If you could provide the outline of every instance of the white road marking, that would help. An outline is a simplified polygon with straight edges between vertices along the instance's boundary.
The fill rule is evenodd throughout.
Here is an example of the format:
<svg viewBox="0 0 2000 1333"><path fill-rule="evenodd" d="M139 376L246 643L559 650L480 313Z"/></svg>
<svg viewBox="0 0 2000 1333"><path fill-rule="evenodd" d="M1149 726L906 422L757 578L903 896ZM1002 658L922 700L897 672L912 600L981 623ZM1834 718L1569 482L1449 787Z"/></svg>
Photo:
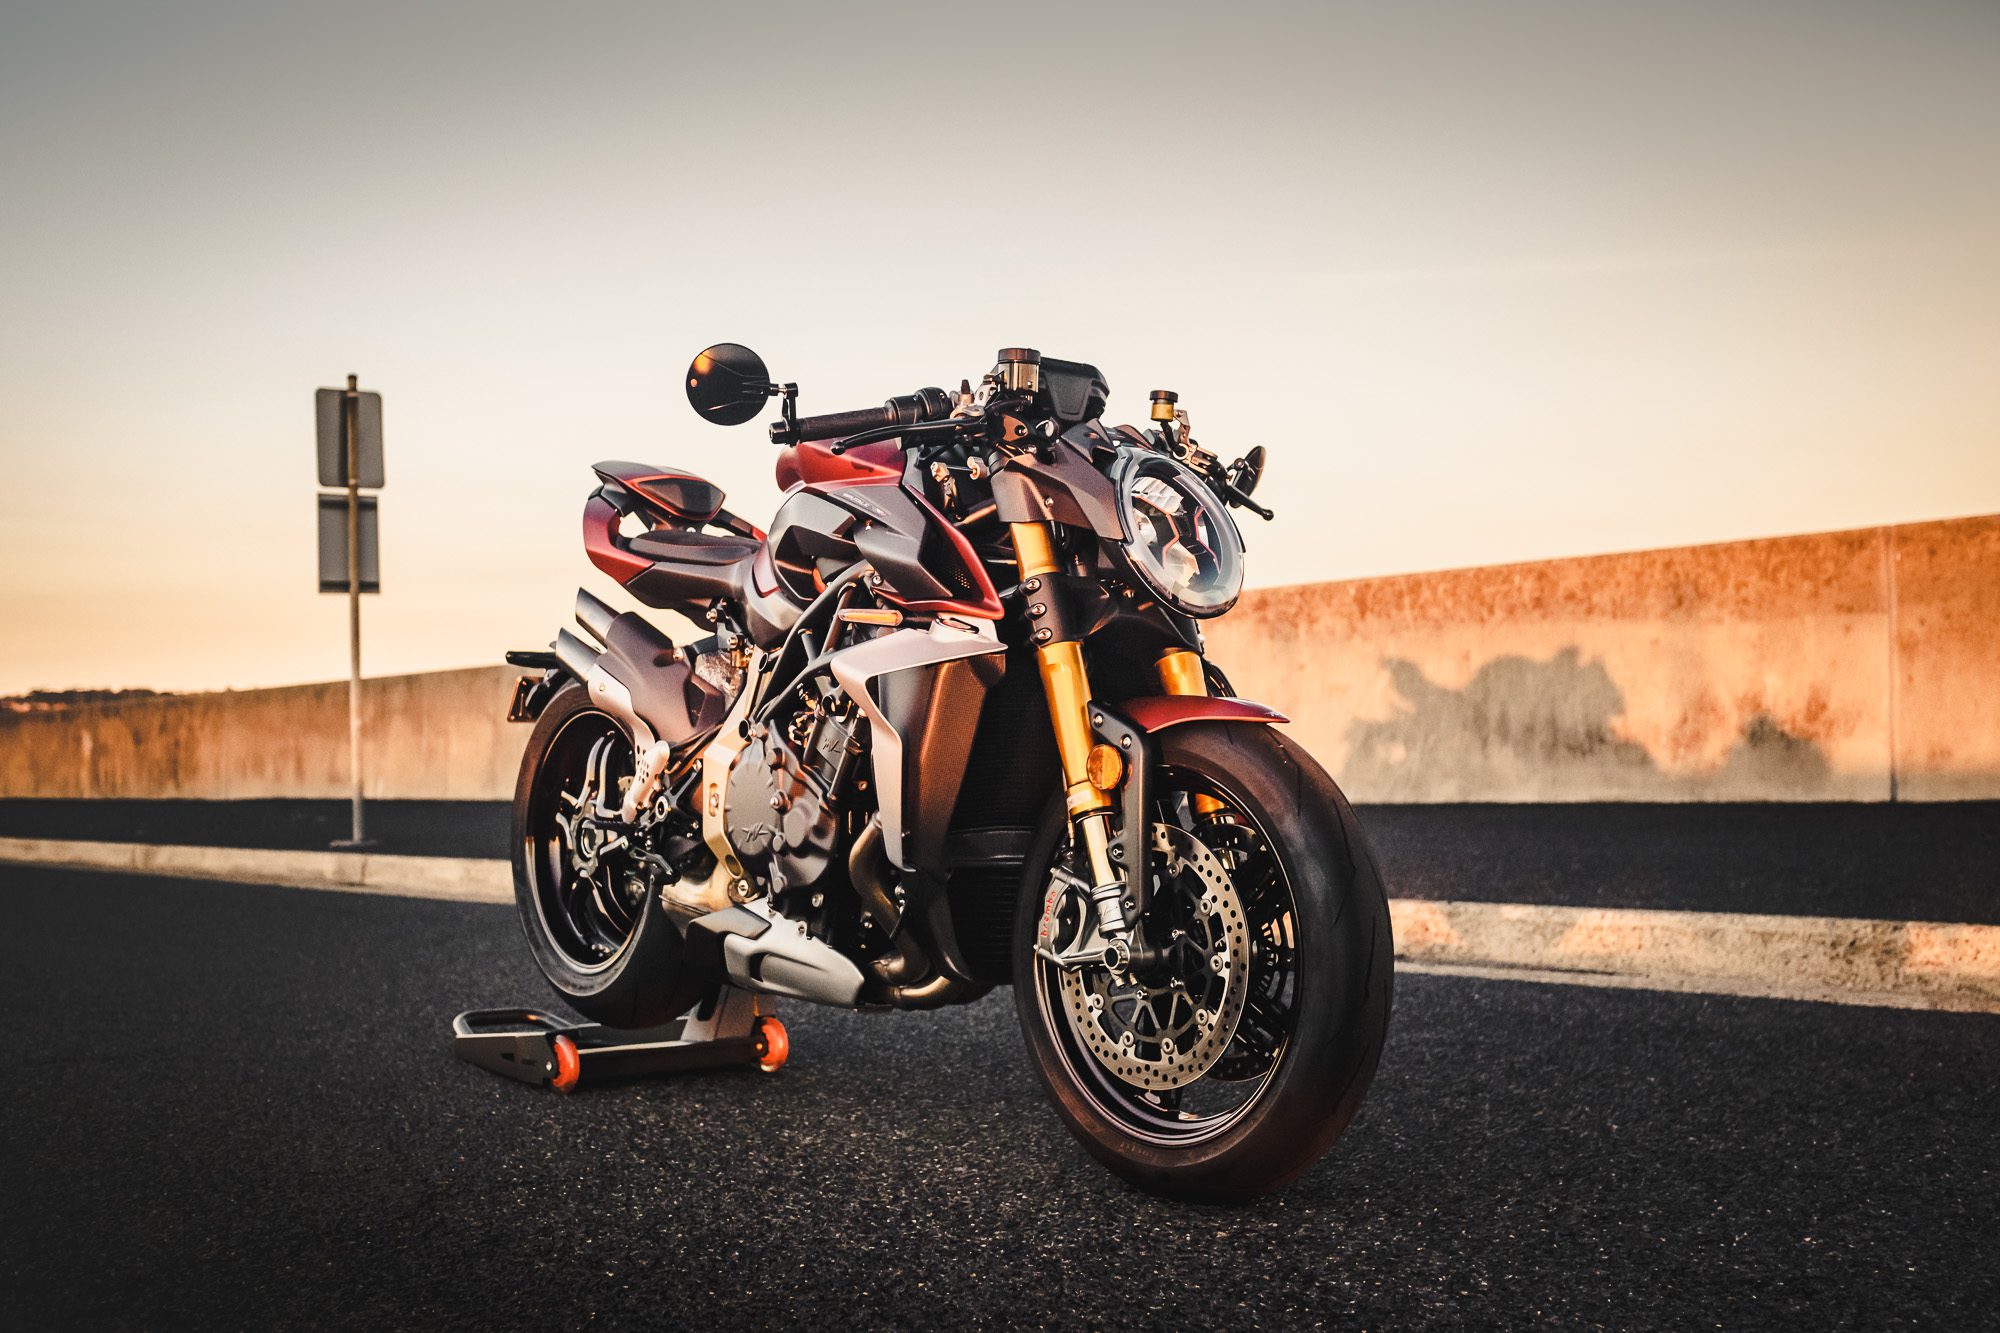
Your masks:
<svg viewBox="0 0 2000 1333"><path fill-rule="evenodd" d="M0 861L64 867L456 901L504 903L514 901L511 868L501 860L388 855L377 853L258 849L11 838L0 838Z"/></svg>
<svg viewBox="0 0 2000 1333"><path fill-rule="evenodd" d="M1408 973L1927 1010L2000 1012L2000 927L1962 924L1395 899L1390 902L1401 970ZM0 838L0 862L479 903L513 902L511 867L503 860L10 838Z"/></svg>
<svg viewBox="0 0 2000 1333"><path fill-rule="evenodd" d="M2000 1013L2000 1003L1973 997L1941 996L1848 990L1801 990L1777 984L1760 984L1752 979L1694 978L1441 963L1422 963L1398 958L1397 974L1433 975L1503 981L1694 994L1931 1011Z"/></svg>

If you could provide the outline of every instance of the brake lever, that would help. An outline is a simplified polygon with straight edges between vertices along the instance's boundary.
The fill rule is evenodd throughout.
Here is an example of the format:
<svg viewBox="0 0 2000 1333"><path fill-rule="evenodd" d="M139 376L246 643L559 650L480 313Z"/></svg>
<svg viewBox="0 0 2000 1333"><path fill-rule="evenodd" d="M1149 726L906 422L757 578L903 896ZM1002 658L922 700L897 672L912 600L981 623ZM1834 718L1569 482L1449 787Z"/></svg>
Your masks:
<svg viewBox="0 0 2000 1333"><path fill-rule="evenodd" d="M1266 521L1272 521L1276 518L1274 511L1261 505L1230 482L1224 480L1221 484L1224 498L1227 502L1250 510Z"/></svg>
<svg viewBox="0 0 2000 1333"><path fill-rule="evenodd" d="M829 452L838 455L860 445L890 439L903 439L907 449L922 449L925 437L956 430L963 424L958 418L946 418L935 421L914 423L892 423L862 431L843 440L835 441L827 446Z"/></svg>

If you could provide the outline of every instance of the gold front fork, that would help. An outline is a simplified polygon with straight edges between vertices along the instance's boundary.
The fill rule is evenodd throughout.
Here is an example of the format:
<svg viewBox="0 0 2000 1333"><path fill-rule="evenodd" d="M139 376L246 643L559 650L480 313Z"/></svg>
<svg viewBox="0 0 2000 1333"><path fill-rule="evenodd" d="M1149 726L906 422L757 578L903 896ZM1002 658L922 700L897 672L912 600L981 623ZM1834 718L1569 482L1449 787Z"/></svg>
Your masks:
<svg viewBox="0 0 2000 1333"><path fill-rule="evenodd" d="M1123 905L1123 885L1110 857L1111 800L1089 780L1089 756L1095 740L1089 717L1090 689L1080 641L1041 638L1038 631L1037 658L1064 778L1066 811L1085 850L1092 877L1092 898L1098 905L1103 930L1118 934L1129 927ZM1010 524L1022 582L1034 604L1037 581L1059 572L1050 524L1029 522Z"/></svg>
<svg viewBox="0 0 2000 1333"><path fill-rule="evenodd" d="M1176 649L1163 654L1156 664L1162 688L1168 695L1207 696L1208 692L1202 657L1187 649Z"/></svg>
<svg viewBox="0 0 2000 1333"><path fill-rule="evenodd" d="M1209 694L1203 660L1199 654L1189 650L1180 649L1167 652L1159 658L1156 667L1163 690L1170 695L1196 696L1205 697ZM1211 815L1223 809L1223 803L1213 797L1197 793L1191 797L1191 805L1197 814Z"/></svg>

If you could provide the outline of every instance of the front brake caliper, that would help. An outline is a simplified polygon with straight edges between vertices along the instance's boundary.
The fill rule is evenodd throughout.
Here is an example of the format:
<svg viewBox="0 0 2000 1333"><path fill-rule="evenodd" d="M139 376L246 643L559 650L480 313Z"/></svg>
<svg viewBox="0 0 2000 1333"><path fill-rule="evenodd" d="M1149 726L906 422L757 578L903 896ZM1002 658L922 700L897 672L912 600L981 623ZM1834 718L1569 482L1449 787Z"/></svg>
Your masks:
<svg viewBox="0 0 2000 1333"><path fill-rule="evenodd" d="M1038 956L1066 971L1093 965L1105 965L1108 943L1102 933L1088 883L1062 866L1052 867L1050 886L1045 898L1034 949ZM1065 908L1071 919L1065 923Z"/></svg>

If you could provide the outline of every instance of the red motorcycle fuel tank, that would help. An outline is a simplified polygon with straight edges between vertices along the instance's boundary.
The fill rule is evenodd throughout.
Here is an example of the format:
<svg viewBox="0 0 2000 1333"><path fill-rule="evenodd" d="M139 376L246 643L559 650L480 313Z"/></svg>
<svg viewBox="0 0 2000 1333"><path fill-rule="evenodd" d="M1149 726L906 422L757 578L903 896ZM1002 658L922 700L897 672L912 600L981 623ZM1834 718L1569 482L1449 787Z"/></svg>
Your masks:
<svg viewBox="0 0 2000 1333"><path fill-rule="evenodd" d="M808 442L788 447L781 452L775 467L776 480L782 491L798 485L865 479L899 478L903 468L902 449L894 440L862 445L837 454L829 444Z"/></svg>
<svg viewBox="0 0 2000 1333"><path fill-rule="evenodd" d="M788 494L772 523L768 540L777 575L793 595L806 600L857 560L866 560L883 580L874 591L885 600L912 611L997 619L1003 614L997 593L979 558L962 534L930 504L905 490L898 477L867 477L802 484Z"/></svg>

